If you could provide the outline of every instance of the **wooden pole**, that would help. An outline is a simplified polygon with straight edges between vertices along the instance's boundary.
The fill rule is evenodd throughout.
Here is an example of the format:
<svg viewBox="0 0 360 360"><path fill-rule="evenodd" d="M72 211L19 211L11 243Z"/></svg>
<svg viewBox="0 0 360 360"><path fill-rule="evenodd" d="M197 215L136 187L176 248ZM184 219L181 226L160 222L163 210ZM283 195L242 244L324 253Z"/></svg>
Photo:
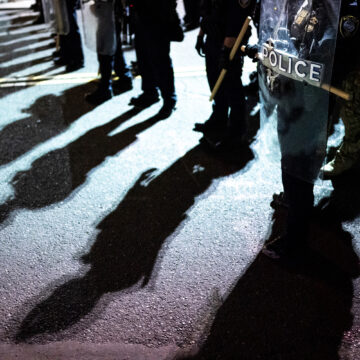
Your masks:
<svg viewBox="0 0 360 360"><path fill-rule="evenodd" d="M247 17L238 36L229 56L229 60L232 61L236 54L245 35L252 17ZM224 79L227 72L227 70L226 69L222 69L219 77L214 87L210 97L210 101L214 101L213 100L221 85Z"/></svg>
<svg viewBox="0 0 360 360"><path fill-rule="evenodd" d="M331 93L347 101L351 101L352 99L352 95L342 90L327 84L324 84L320 86L322 89Z"/></svg>

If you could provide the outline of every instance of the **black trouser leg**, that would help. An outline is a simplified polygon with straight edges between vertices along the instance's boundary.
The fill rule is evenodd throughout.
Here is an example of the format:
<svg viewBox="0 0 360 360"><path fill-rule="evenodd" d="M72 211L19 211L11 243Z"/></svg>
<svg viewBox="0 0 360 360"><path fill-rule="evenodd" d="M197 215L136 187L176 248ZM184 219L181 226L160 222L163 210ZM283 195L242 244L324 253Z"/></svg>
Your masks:
<svg viewBox="0 0 360 360"><path fill-rule="evenodd" d="M61 36L61 42L62 52L67 63L81 63L84 61L84 57L82 47L79 28L77 22L76 10L76 6L77 0L67 0L67 6L69 18L70 28L69 34Z"/></svg>
<svg viewBox="0 0 360 360"><path fill-rule="evenodd" d="M154 71L157 81L164 103L176 103L177 97L175 92L174 75L172 61L170 57L170 42L165 38L161 38L157 40L159 42L153 54L152 60L154 65Z"/></svg>
<svg viewBox="0 0 360 360"><path fill-rule="evenodd" d="M285 195L289 205L289 209L286 228L286 234L289 242L289 246L303 245L303 243L306 239L308 235L310 219L314 201L314 196L313 191L314 185L310 183L295 177L283 171L282 172L282 179Z"/></svg>
<svg viewBox="0 0 360 360"><path fill-rule="evenodd" d="M117 22L116 31L117 44L116 51L114 57L114 68L115 74L121 78L122 77L128 78L129 80L132 78L130 69L127 65L123 54L121 38L120 26Z"/></svg>
<svg viewBox="0 0 360 360"><path fill-rule="evenodd" d="M140 23L136 25L135 40L135 46L137 61L139 72L142 78L142 89L144 93L157 95L156 82L152 68L150 58L149 44L147 44L148 38L145 27ZM151 46L154 41L150 42Z"/></svg>
<svg viewBox="0 0 360 360"><path fill-rule="evenodd" d="M216 40L212 39L208 36L206 40L205 46L205 50L206 58L205 56L207 78L211 92L212 91L220 74L219 63L220 55L221 53L222 43ZM222 86L220 88L214 99L212 107L213 107L213 111L209 121L217 124L217 126L224 128L226 127L228 120L228 116L229 108L228 103L226 99L226 94Z"/></svg>
<svg viewBox="0 0 360 360"><path fill-rule="evenodd" d="M242 69L243 63L242 59L237 59L237 58L233 60L232 68L229 71L226 77L223 85L227 102L230 109L229 117L228 122L228 132L231 136L235 137L239 137L245 134L246 130L246 110L245 95L241 78L242 74Z"/></svg>
<svg viewBox="0 0 360 360"><path fill-rule="evenodd" d="M99 67L100 71L101 78L100 81L100 86L105 89L109 89L111 84L111 78L113 66L113 56L108 55L104 55L98 54Z"/></svg>

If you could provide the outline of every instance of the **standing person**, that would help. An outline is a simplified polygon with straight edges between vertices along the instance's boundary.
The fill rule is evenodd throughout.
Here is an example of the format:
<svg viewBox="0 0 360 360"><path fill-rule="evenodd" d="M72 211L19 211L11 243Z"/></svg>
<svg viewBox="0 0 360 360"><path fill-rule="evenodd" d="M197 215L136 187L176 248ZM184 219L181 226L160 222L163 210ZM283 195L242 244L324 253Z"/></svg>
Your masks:
<svg viewBox="0 0 360 360"><path fill-rule="evenodd" d="M163 101L163 105L158 115L164 118L169 117L175 109L177 98L175 90L174 77L172 62L170 55L170 41L181 41L183 37L179 18L176 12L176 0L136 0L134 2L135 20L135 47L139 72L142 78L142 93L137 97L133 97L129 104L141 108L145 108L159 101L158 90L159 88Z"/></svg>
<svg viewBox="0 0 360 360"><path fill-rule="evenodd" d="M200 21L200 10L201 0L184 0L185 15L183 21L184 19L184 31L189 31L195 29L199 27Z"/></svg>
<svg viewBox="0 0 360 360"><path fill-rule="evenodd" d="M223 83L215 97L211 117L204 123L195 123L194 131L203 132L208 141L218 148L241 145L246 131L246 114L245 97L241 78L243 63L243 58L240 54L240 49L233 61L229 65L229 55L245 20L253 11L256 4L255 0L203 0L201 10L202 18L195 48L201 56L205 56L207 78L211 91L213 89L222 69L227 68L228 72ZM251 35L250 27L243 41L246 43Z"/></svg>
<svg viewBox="0 0 360 360"><path fill-rule="evenodd" d="M273 259L297 261L307 252L307 242L314 199L314 183L317 179L326 151L329 95L320 85L331 84L332 70L341 0L307 0L296 2L289 0L261 0L260 44L262 48L259 66L259 80L261 104L261 121L264 125L271 117L277 120L277 130L281 156L281 174L284 192L284 198L288 206L285 234L266 244L262 252Z"/></svg>
<svg viewBox="0 0 360 360"><path fill-rule="evenodd" d="M358 0L343 0L342 4L339 27L339 32L335 57L333 83L336 86L343 87L344 90L353 95L351 101L343 102L341 106L340 115L345 127L345 135L341 145L336 154L334 159L322 167L323 178L331 178L338 176L351 169L356 165L360 163L360 51L353 51L360 45L360 8Z"/></svg>
<svg viewBox="0 0 360 360"><path fill-rule="evenodd" d="M77 21L77 16L76 11L79 7L79 0L66 0L67 12L69 24L69 32L65 35L59 35L60 48L59 57L54 60L55 65L66 65L66 72L71 72L79 69L84 67L84 58L81 40L80 33Z"/></svg>
<svg viewBox="0 0 360 360"><path fill-rule="evenodd" d="M99 63L100 81L97 88L93 93L86 95L85 100L94 105L98 105L110 99L114 93L119 94L132 89L132 79L130 70L125 61L121 41L121 24L124 10L122 0L111 0L105 1L97 0L95 3L95 10L97 21L96 43L98 61ZM112 81L111 78L113 69L118 80Z"/></svg>

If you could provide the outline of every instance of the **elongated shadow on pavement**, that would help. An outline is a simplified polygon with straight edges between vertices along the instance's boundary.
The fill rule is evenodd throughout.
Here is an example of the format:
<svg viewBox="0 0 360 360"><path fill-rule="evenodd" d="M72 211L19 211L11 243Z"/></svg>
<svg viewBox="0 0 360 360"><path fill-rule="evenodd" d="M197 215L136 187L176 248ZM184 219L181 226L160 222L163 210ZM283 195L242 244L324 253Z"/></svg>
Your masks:
<svg viewBox="0 0 360 360"><path fill-rule="evenodd" d="M6 35L0 36L0 53L2 56L2 62L21 59L21 58L32 54L36 55L37 52L46 50L55 47L55 40L51 47L51 44L34 47L33 45L42 40L48 40L52 37L45 35L49 30L48 26L29 25L27 21L36 19L37 15L33 14L26 16L21 16L21 11L17 12L14 12L13 15L18 14L17 18L11 18L0 21L0 26L4 28ZM0 67L0 77L5 77L13 73L24 70L32 66L44 63L50 61L50 52L49 55L44 57L23 62ZM15 33L9 33L9 32L14 24L19 25L23 24L27 28L27 32ZM38 35L38 38L26 39L30 36L34 37L34 35ZM46 68L41 72L45 74L47 70ZM20 48L25 48L20 51L16 50ZM34 76L34 74L29 74L29 76Z"/></svg>
<svg viewBox="0 0 360 360"><path fill-rule="evenodd" d="M339 358L338 353L344 333L351 328L353 320L352 312L353 294L353 286L352 279L359 276L359 260L353 249L350 234L340 228L335 229L323 226L318 218L313 221L311 233L311 249L297 266L287 266L278 264L260 253L256 259L240 279L217 313L214 323L199 352L188 359L198 360L205 359L219 359L274 360L281 359L292 360L315 359L334 360ZM279 208L274 213L273 232L270 237L281 234L287 209Z"/></svg>
<svg viewBox="0 0 360 360"><path fill-rule="evenodd" d="M22 322L15 337L16 341L33 341L35 337L58 332L77 324L72 330L72 332L90 324L102 309L93 310L102 296L110 292L116 292L127 289L136 285L144 287L156 278L157 269L155 265L160 263L159 252L167 239L182 223L186 218L186 213L195 203L196 197L205 192L215 179L227 176L241 170L253 156L252 151L244 149L243 156L237 164L227 164L220 158L209 157L200 146L196 146L165 171L157 176L156 169L150 169L142 174L116 209L97 226L99 233L89 252L81 258L90 268L86 274L73 279L56 288L50 296L32 309ZM87 321L79 321L87 315Z"/></svg>
<svg viewBox="0 0 360 360"><path fill-rule="evenodd" d="M3 128L0 133L0 166L9 163L30 150L35 146L55 136L64 131L76 120L93 109L83 98L85 93L94 88L94 84L88 83L65 90L59 95L50 94L39 98L28 108L23 109L22 112L31 116L13 122Z"/></svg>
<svg viewBox="0 0 360 360"><path fill-rule="evenodd" d="M53 44L40 44L39 46L35 47L33 47L31 52L27 49L22 50L15 53L4 53L0 55L0 63L5 62L15 59L13 58L18 58L26 56L30 54L30 53L34 53L51 49L52 48L54 48Z"/></svg>
<svg viewBox="0 0 360 360"><path fill-rule="evenodd" d="M6 68L0 68L0 76L3 77L9 74L15 73L36 65L42 64L48 61L49 61L49 56L45 56L40 58L39 58L29 61L25 61L22 63L7 66ZM29 74L28 76L33 76L33 74Z"/></svg>
<svg viewBox="0 0 360 360"><path fill-rule="evenodd" d="M36 209L51 205L64 200L73 194L75 190L79 190L80 186L85 183L88 173L99 165L108 157L116 154L137 140L137 135L155 124L158 120L154 117L137 124L114 136L109 136L109 133L125 122L139 113L141 109L133 108L110 122L92 129L65 147L51 151L35 161L29 170L17 173L11 184L14 189L14 197L0 207L0 222L4 221L11 215L12 211L19 208Z"/></svg>
<svg viewBox="0 0 360 360"><path fill-rule="evenodd" d="M18 51L17 49L21 48L25 48L28 46L33 46L34 44L34 39L26 39L26 36L25 39L17 42L13 44L4 44L0 42L0 53L3 54L7 54L10 52L15 50ZM41 32L39 32L39 34L37 41L48 41L54 38L49 34ZM30 51L29 50L28 54L32 52ZM40 35L44 35L42 36L40 36Z"/></svg>

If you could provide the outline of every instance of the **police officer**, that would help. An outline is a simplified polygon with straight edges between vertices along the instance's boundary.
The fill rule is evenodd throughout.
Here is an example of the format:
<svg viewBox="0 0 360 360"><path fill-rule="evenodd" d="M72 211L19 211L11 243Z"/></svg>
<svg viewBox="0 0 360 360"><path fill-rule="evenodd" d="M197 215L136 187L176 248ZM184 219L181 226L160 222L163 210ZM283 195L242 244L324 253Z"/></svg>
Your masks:
<svg viewBox="0 0 360 360"><path fill-rule="evenodd" d="M208 83L212 91L218 78L222 68L227 68L228 72L223 83L214 99L212 113L210 117L204 124L196 123L194 129L196 131L203 132L206 139L213 145L218 148L226 147L240 144L246 129L245 118L245 99L243 87L241 79L243 62L243 57L238 53L230 65L229 62L229 56L236 39L247 16L252 14L256 1L248 0L203 0L201 10L202 18L195 48L198 52L200 56L205 56ZM244 42L246 43L251 33L250 28L245 37Z"/></svg>
<svg viewBox="0 0 360 360"><path fill-rule="evenodd" d="M173 66L170 56L170 40L181 41L183 36L179 18L176 12L176 0L155 0L151 1L145 0L134 0L135 20L135 45L138 69L142 79L142 91L144 92L137 97L133 97L129 104L141 108L145 108L159 101L158 90L159 88L163 101L163 105L158 115L164 118L170 116L175 107L177 99L175 90Z"/></svg>
<svg viewBox="0 0 360 360"><path fill-rule="evenodd" d="M66 72L71 72L79 69L84 66L84 58L79 28L77 22L77 18L76 11L79 6L79 0L66 0L67 9L68 13L70 29L68 34L64 35L59 35L60 45L60 50L59 57L54 60L55 65L66 65Z"/></svg>
<svg viewBox="0 0 360 360"><path fill-rule="evenodd" d="M97 13L98 21L97 44L97 54L99 65L99 70L101 78L97 88L93 93L86 95L85 99L90 103L94 105L98 105L108 100L112 97L113 93L118 94L128 91L132 89L132 79L130 70L126 63L122 49L121 38L121 25L124 14L124 10L122 0L108 0L104 2L103 0L97 0L95 10ZM117 78L113 82L111 79L113 69Z"/></svg>
<svg viewBox="0 0 360 360"><path fill-rule="evenodd" d="M358 49L360 42L360 8L358 0L343 0L342 5L339 26L339 30L333 75L333 83L337 86L342 86L344 90L352 95L352 100L342 104L340 112L340 115L345 127L345 135L341 145L334 159L327 164L322 169L324 178L331 178L337 176L354 167L360 160L360 53Z"/></svg>
<svg viewBox="0 0 360 360"><path fill-rule="evenodd" d="M314 183L317 179L326 150L326 142L328 94L319 87L305 84L302 80L304 76L298 78L282 75L286 72L274 71L271 62L267 63L265 51L259 69L261 96L263 102L262 111L267 117L273 113L277 118L277 129L281 155L281 171L284 194L283 200L288 209L285 233L265 245L263 253L271 258L285 260L292 264L299 260L303 261L304 257L308 251L307 243L314 200ZM263 11L269 10L269 14L262 14L261 42L264 47L269 46L273 54L280 49L285 53L290 50L293 55L287 64L292 64L299 59L324 64L326 69L331 69L336 38L337 15L334 10L338 11L339 1L317 1L311 2L305 1L299 6L290 0L275 4L263 1ZM323 72L325 83L330 83L330 72ZM275 13L280 4L284 6L281 12Z"/></svg>

